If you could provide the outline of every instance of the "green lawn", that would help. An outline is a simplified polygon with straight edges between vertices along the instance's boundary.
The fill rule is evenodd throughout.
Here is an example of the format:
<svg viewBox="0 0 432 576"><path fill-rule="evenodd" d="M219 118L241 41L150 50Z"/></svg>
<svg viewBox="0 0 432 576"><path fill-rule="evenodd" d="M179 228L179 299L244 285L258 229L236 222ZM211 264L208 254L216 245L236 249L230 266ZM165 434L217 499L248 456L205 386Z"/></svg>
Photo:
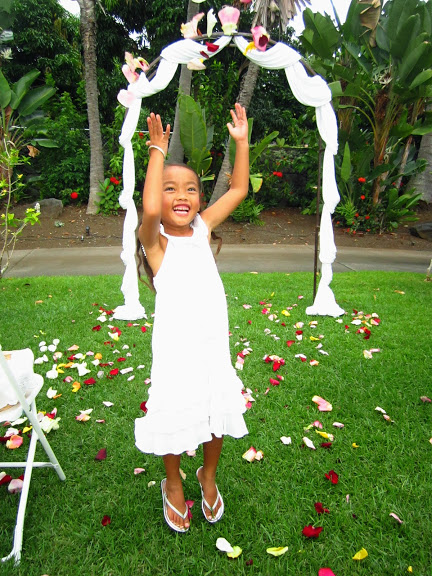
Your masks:
<svg viewBox="0 0 432 576"><path fill-rule="evenodd" d="M432 397L431 370L431 284L416 274L364 272L335 275L332 285L337 301L346 311L341 323L334 318L306 317L305 310L312 302L311 274L223 274L229 307L232 358L245 347L252 348L239 375L255 399L245 416L250 435L239 440L226 438L217 480L227 508L222 522L211 527L202 516L195 470L202 464L201 455L183 458L186 497L195 500L191 530L185 535L172 533L164 523L159 482L164 476L162 459L141 454L134 446L134 418L144 415L139 406L147 397L150 363L151 326L144 333L145 320L129 327L125 321L99 321L99 307L109 310L122 303L121 277L82 277L7 279L1 282L0 342L5 350L29 346L39 358L39 342L58 338L65 362L72 344L79 346L78 352L102 353L102 363L114 362L113 366L94 367L87 358L91 373L79 379L76 369L66 368L56 381L47 379L38 401L39 410L52 411L56 406L61 427L47 436L68 477L62 484L52 470L34 470L27 509L22 566L0 565L0 574L67 576L79 573L85 576L242 574L316 576L321 567L330 567L336 576L358 575L375 576L406 574L409 566L416 576L432 575L432 444L432 403L422 401L420 396ZM0 485L0 557L9 554L18 498ZM242 555L232 560L215 548L218 536L243 549ZM331 448L320 447L326 440L307 427L317 419L334 438ZM379 325L352 324L354 311L378 315ZM151 324L154 298L144 285L141 298ZM241 456L251 445L265 454L263 460L249 463ZM317 394L332 403L332 412L320 412L311 398ZM286 361L276 373L263 359L265 355L277 355ZM13 452L0 445L1 460L23 457L24 447ZM318 538L307 539L301 532L306 525L324 528ZM278 558L268 555L267 547L288 546L288 551ZM74 417L91 407L91 420L79 423ZM62 381L68 374L83 385L75 394L71 383ZM109 335L109 323L122 331L117 343ZM339 475L339 484L333 484L324 476L332 469ZM134 367L133 372L107 377L116 368ZM50 361L34 368L44 376L54 363ZM50 400L45 393L51 385L62 396ZM353 555L365 547L368 558L354 562ZM296 322L303 322L303 340L296 340ZM313 504L320 502L331 512L318 515ZM315 443L316 451L305 447L302 439L305 435ZM94 459L100 449L107 449L107 458L101 462ZM370 326L370 340L356 330ZM284 376L278 387L268 381L278 375ZM386 421L376 407L383 408L394 422ZM292 445L283 445L280 437L291 436ZM205 310L190 310L190 321ZM364 350L381 349L365 359ZM111 518L110 525L101 525L105 514ZM96 379L95 385L83 384L90 376ZM135 475L134 468L144 467L146 472ZM404 522L400 525L389 513L394 513ZM334 421L345 424L341 429L333 426ZM305 354L305 363L295 354ZM317 320L315 329L308 323Z"/></svg>

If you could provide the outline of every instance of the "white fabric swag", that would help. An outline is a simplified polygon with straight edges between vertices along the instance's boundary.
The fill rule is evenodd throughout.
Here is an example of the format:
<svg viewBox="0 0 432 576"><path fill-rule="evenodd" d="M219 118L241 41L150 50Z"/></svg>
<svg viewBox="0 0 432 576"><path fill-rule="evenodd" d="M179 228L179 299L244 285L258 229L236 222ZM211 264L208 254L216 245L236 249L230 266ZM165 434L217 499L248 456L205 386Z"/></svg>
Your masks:
<svg viewBox="0 0 432 576"><path fill-rule="evenodd" d="M261 67L269 69L284 69L291 89L294 95L302 104L315 107L318 131L325 144L322 185L323 203L320 230L319 256L322 266L322 273L314 303L305 310L308 315L326 315L336 317L344 313L343 309L338 306L330 286L332 278L332 264L337 256L331 217L340 199L336 182L334 166L334 156L338 149L336 116L331 105L331 92L326 82L319 75L309 76L301 62L301 57L294 49L280 42L264 52L253 49L247 52L246 57ZM179 64L186 64L192 60L201 58L205 45L190 39L184 39L171 44L161 52L161 58L154 76L150 81L142 72L137 81L129 85L127 90L121 90L117 99L128 108L119 140L124 150L123 173L123 190L119 199L121 207L126 210L123 234L123 249L121 255L122 260L125 265L125 271L121 288L125 299L125 304L116 308L114 318L125 320L133 320L145 317L145 311L139 301L138 280L135 261L136 238L135 233L138 223L137 211L133 199L135 180L134 158L131 140L138 123L142 99L164 90L173 78ZM214 42L221 49L215 52L207 52L211 58L232 41L243 54L249 42L241 36L223 36Z"/></svg>

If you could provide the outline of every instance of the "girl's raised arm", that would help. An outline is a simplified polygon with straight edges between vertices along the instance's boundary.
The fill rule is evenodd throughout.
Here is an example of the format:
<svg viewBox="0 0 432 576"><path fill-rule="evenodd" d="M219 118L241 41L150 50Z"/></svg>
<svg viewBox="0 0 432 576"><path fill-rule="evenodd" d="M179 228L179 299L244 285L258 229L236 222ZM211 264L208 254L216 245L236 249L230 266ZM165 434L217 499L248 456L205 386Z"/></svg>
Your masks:
<svg viewBox="0 0 432 576"><path fill-rule="evenodd" d="M160 236L160 229L162 202L164 161L167 153L170 131L170 126L168 124L164 133L160 116L152 113L147 119L147 123L149 132L149 140L147 144L150 156L145 181L143 193L143 212L142 223L138 232L139 238L147 253L150 265L152 258L152 252L160 250L159 240Z"/></svg>
<svg viewBox="0 0 432 576"><path fill-rule="evenodd" d="M235 105L235 111L231 110L232 122L227 124L230 135L236 142L236 153L232 176L230 189L210 207L203 211L202 216L210 232L226 219L247 196L249 183L249 155L248 124L246 112L244 107L237 103Z"/></svg>

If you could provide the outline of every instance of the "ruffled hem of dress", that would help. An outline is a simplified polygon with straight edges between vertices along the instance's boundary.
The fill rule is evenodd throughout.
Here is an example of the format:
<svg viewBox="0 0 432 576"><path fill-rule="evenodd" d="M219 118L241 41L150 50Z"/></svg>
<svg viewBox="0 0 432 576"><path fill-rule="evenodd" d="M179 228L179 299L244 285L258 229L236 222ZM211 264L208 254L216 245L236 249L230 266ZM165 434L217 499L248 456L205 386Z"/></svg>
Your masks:
<svg viewBox="0 0 432 576"><path fill-rule="evenodd" d="M248 434L247 428L242 415L227 414L223 417L212 417L206 422L200 422L195 425L191 425L187 422L187 428L168 433L160 433L155 434L151 429L151 424L146 416L135 420L135 441L136 446L140 451L157 455L176 454L181 454L187 451L196 450L198 446L205 442L211 441L213 435L219 438L228 435L235 438L240 438Z"/></svg>

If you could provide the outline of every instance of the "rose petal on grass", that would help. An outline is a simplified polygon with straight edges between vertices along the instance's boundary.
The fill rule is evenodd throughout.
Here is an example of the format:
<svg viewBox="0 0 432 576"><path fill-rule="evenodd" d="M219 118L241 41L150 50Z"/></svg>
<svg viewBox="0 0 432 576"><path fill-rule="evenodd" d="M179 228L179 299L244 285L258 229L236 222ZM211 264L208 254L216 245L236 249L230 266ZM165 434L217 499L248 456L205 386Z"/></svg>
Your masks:
<svg viewBox="0 0 432 576"><path fill-rule="evenodd" d="M143 468L139 468L139 467L134 469L134 474L137 475L145 472L145 469Z"/></svg>
<svg viewBox="0 0 432 576"><path fill-rule="evenodd" d="M352 447L355 448L355 449L360 447L358 444L354 443L352 443Z"/></svg>
<svg viewBox="0 0 432 576"><path fill-rule="evenodd" d="M318 572L318 576L336 576L330 568L320 568Z"/></svg>
<svg viewBox="0 0 432 576"><path fill-rule="evenodd" d="M104 406L108 407L112 407L114 404L112 402L108 401L104 401L102 402Z"/></svg>
<svg viewBox="0 0 432 576"><path fill-rule="evenodd" d="M339 422L334 422L333 425L334 427L342 429L340 428L344 428L344 424L343 424Z"/></svg>
<svg viewBox="0 0 432 576"><path fill-rule="evenodd" d="M330 513L330 510L326 508L324 508L323 504L320 502L316 502L314 505L315 509L318 514L329 513Z"/></svg>
<svg viewBox="0 0 432 576"><path fill-rule="evenodd" d="M12 479L9 484L8 487L8 492L12 494L19 493L22 491L23 485L23 480L19 478L15 479Z"/></svg>
<svg viewBox="0 0 432 576"><path fill-rule="evenodd" d="M228 553L229 552L233 552L233 548L231 545L225 538L219 537L216 542L216 548L222 552Z"/></svg>
<svg viewBox="0 0 432 576"><path fill-rule="evenodd" d="M323 431L317 430L315 430L315 432L324 438L329 440L332 442L334 441L334 437L333 434L330 434Z"/></svg>
<svg viewBox="0 0 432 576"><path fill-rule="evenodd" d="M233 546L233 551L227 553L227 556L234 559L235 558L239 557L242 553L242 549L238 546Z"/></svg>
<svg viewBox="0 0 432 576"><path fill-rule="evenodd" d="M318 538L323 529L322 527L313 527L312 525L308 525L303 528L302 533L305 537L310 538Z"/></svg>
<svg viewBox="0 0 432 576"><path fill-rule="evenodd" d="M317 450L316 449L312 441L307 437L303 437L302 439L305 445L309 448L313 450Z"/></svg>
<svg viewBox="0 0 432 576"><path fill-rule="evenodd" d="M292 443L291 437L282 436L280 439L283 444L286 445L291 445Z"/></svg>
<svg viewBox="0 0 432 576"><path fill-rule="evenodd" d="M144 413L147 413L148 410L146 406L146 401L145 401L141 403L140 408Z"/></svg>
<svg viewBox="0 0 432 576"><path fill-rule="evenodd" d="M79 382L75 381L72 386L72 392L74 393L78 392L79 389L80 391L81 385Z"/></svg>
<svg viewBox="0 0 432 576"><path fill-rule="evenodd" d="M0 486L5 484L9 484L12 480L13 479L12 476L9 475L4 472L1 472L0 475Z"/></svg>
<svg viewBox="0 0 432 576"><path fill-rule="evenodd" d="M389 516L395 519L399 524L403 524L403 521L394 513L390 513Z"/></svg>
<svg viewBox="0 0 432 576"><path fill-rule="evenodd" d="M11 449L11 450L19 448L22 444L24 439L20 436L15 434L10 436L8 441L6 443L6 448Z"/></svg>
<svg viewBox="0 0 432 576"><path fill-rule="evenodd" d="M105 448L101 449L100 449L96 455L95 458L96 461L101 461L106 459L107 457L107 449Z"/></svg>
<svg viewBox="0 0 432 576"><path fill-rule="evenodd" d="M266 549L266 552L271 555L276 557L280 556L284 554L288 551L288 547L286 546L282 547L270 547Z"/></svg>
<svg viewBox="0 0 432 576"><path fill-rule="evenodd" d="M312 401L317 404L318 408L318 410L323 412L326 411L332 411L332 405L327 401L321 397L315 395L314 397L313 395Z"/></svg>
<svg viewBox="0 0 432 576"><path fill-rule="evenodd" d="M423 401L421 402L430 402L428 403L432 402L432 400L426 396L422 396L419 398Z"/></svg>
<svg viewBox="0 0 432 576"><path fill-rule="evenodd" d="M368 554L365 548L363 548L355 554L352 559L358 561L360 561L364 559L368 556Z"/></svg>
<svg viewBox="0 0 432 576"><path fill-rule="evenodd" d="M93 378L88 378L90 379L84 380L84 384L88 386L94 385L96 382L97 381Z"/></svg>
<svg viewBox="0 0 432 576"><path fill-rule="evenodd" d="M252 462L255 460L257 452L255 448L252 445L241 457L251 463Z"/></svg>
<svg viewBox="0 0 432 576"><path fill-rule="evenodd" d="M329 480L334 484L337 484L339 479L338 475L334 470L330 470L329 472L325 474L325 477Z"/></svg>
<svg viewBox="0 0 432 576"><path fill-rule="evenodd" d="M286 341L287 346L290 347L294 344L295 344L295 341L293 340L290 340Z"/></svg>
<svg viewBox="0 0 432 576"><path fill-rule="evenodd" d="M110 516L106 515L102 518L101 524L102 522L102 526L106 526L110 524L111 524L111 520Z"/></svg>

